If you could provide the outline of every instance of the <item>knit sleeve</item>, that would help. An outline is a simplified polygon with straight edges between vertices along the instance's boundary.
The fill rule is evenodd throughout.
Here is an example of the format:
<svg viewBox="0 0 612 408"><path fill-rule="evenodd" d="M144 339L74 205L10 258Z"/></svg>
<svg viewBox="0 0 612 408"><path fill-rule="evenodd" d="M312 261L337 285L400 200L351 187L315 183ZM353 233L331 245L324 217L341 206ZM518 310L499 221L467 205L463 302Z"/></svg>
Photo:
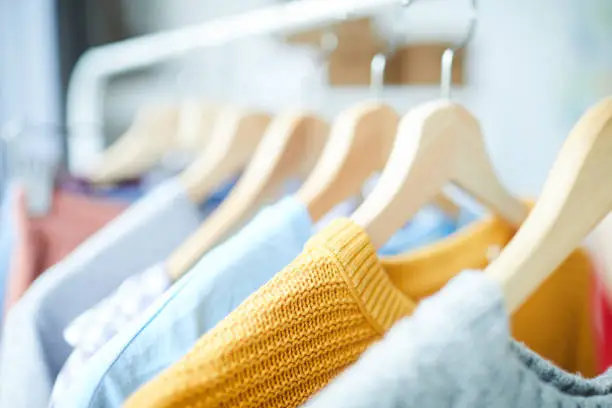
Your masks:
<svg viewBox="0 0 612 408"><path fill-rule="evenodd" d="M297 407L326 384L343 369L354 361L379 334L363 314L353 295L331 261L325 257L310 253L301 255L289 266L243 303L214 329L200 339L195 346L183 359L135 393L126 403L126 408L162 408L192 406L209 407Z"/></svg>

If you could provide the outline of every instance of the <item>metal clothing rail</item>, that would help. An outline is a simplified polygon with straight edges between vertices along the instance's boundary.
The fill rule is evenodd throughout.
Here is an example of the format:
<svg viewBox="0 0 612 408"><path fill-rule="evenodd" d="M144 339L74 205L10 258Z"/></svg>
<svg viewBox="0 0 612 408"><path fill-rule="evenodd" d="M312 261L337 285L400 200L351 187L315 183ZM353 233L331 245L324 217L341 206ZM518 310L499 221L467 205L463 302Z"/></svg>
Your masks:
<svg viewBox="0 0 612 408"><path fill-rule="evenodd" d="M202 24L128 40L93 48L84 53L77 63L70 79L67 98L67 119L69 131L68 145L70 169L77 174L83 174L102 150L104 143L102 120L105 87L110 76L156 64L202 48L217 46L245 37L286 32L289 33L325 25L335 21L365 17L386 6L408 4L410 0L337 0L333 1L311 0L301 0L296 2L273 6L238 15L216 19Z"/></svg>

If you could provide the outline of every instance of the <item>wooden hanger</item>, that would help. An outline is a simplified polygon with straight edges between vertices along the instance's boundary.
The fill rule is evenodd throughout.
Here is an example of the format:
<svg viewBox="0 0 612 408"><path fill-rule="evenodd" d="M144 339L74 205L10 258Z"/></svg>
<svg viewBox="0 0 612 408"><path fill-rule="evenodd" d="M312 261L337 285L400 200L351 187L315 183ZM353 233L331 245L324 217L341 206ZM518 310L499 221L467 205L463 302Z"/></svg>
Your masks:
<svg viewBox="0 0 612 408"><path fill-rule="evenodd" d="M329 139L319 161L310 175L296 195L297 199L305 204L313 221L317 221L335 206L347 198L359 194L365 181L377 171L381 170L387 161L397 130L399 116L393 108L377 100L360 103L340 113L333 124ZM384 87L384 75L388 54L378 53L372 58L370 70L370 88L376 96L380 96ZM444 196L438 196L435 200L445 212L451 213L454 217L458 216L459 208Z"/></svg>
<svg viewBox="0 0 612 408"><path fill-rule="evenodd" d="M478 121L463 106L444 100L423 104L412 110L401 119L397 136L389 159L375 188L353 214L351 218L367 231L374 245L379 248L443 188L446 183L452 182L481 201L517 228L529 214L527 207L507 191L499 181L487 153Z"/></svg>
<svg viewBox="0 0 612 408"><path fill-rule="evenodd" d="M335 120L327 143L315 167L296 195L299 200L304 203L313 221L316 222L336 205L349 197L359 194L365 181L377 171L382 170L389 156L397 131L399 116L391 106L375 101L367 101L352 107L341 113ZM438 194L432 202L455 219L459 214L459 207L444 195Z"/></svg>
<svg viewBox="0 0 612 408"><path fill-rule="evenodd" d="M273 120L239 181L219 207L204 223L197 232L193 235L170 256L167 262L167 269L171 278L175 281L185 274L205 253L249 219L269 198L278 196L282 189L284 182L294 176L299 177L310 172L324 145L329 129L327 123L315 116L298 112L281 114Z"/></svg>
<svg viewBox="0 0 612 408"><path fill-rule="evenodd" d="M179 106L150 106L139 110L132 125L122 136L105 151L99 163L88 176L89 180L95 183L105 184L138 177L153 167L171 146L177 130L179 111Z"/></svg>
<svg viewBox="0 0 612 408"><path fill-rule="evenodd" d="M610 186L612 179L612 98L607 98L587 111L574 127L564 144L550 172L540 197L528 218L497 259L486 268L485 272L498 281L503 288L508 309L512 313L531 295L583 240L592 229L612 210L612 190Z"/></svg>
<svg viewBox="0 0 612 408"><path fill-rule="evenodd" d="M226 108L219 114L207 148L195 160L192 164L179 175L180 180L186 188L188 195L193 202L201 203L218 187L237 175L247 164L253 155L265 132L271 120L270 114L243 109Z"/></svg>
<svg viewBox="0 0 612 408"><path fill-rule="evenodd" d="M328 141L315 167L296 195L297 199L304 203L312 219L316 222L336 205L349 197L359 193L364 182L376 171L382 169L388 157L396 133L399 116L394 109L385 104L373 101L362 103L343 112L337 117L333 124Z"/></svg>
<svg viewBox="0 0 612 408"><path fill-rule="evenodd" d="M210 139L213 133L218 119L221 113L226 109L217 104L195 100L187 100L181 104L180 114L178 120L176 140L176 147L182 151L195 152L202 152L206 146L210 144Z"/></svg>

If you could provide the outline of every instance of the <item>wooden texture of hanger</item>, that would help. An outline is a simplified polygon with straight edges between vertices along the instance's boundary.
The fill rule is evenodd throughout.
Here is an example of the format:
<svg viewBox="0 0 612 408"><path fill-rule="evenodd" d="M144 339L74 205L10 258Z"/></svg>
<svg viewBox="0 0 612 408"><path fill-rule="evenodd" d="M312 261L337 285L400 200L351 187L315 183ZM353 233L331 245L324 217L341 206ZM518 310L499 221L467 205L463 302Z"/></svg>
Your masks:
<svg viewBox="0 0 612 408"><path fill-rule="evenodd" d="M175 281L185 274L204 254L248 220L267 200L277 197L282 190L284 182L293 177L302 177L310 172L322 150L330 128L326 122L313 115L300 112L289 112L278 116L271 122L261 142L239 181L219 207L187 241L178 248L169 258L166 265L170 277Z"/></svg>
<svg viewBox="0 0 612 408"><path fill-rule="evenodd" d="M336 205L349 197L359 194L363 184L374 172L383 168L389 155L396 134L399 116L391 106L375 101L362 102L342 112L333 123L328 141L315 167L295 196L305 204L312 219L316 222Z"/></svg>
<svg viewBox="0 0 612 408"><path fill-rule="evenodd" d="M225 108L218 116L207 147L195 160L192 164L179 175L180 180L186 188L188 195L193 202L201 203L218 187L237 175L247 164L253 155L271 121L270 114L243 109Z"/></svg>
<svg viewBox="0 0 612 408"><path fill-rule="evenodd" d="M181 150L191 152L201 152L209 143L218 119L224 108L216 104L194 100L188 100L182 103L177 128L176 147Z"/></svg>
<svg viewBox="0 0 612 408"><path fill-rule="evenodd" d="M452 219L457 220L461 214L461 207L449 198L443 192L437 194L433 199L431 203L435 205L440 209L447 215L451 217Z"/></svg>
<svg viewBox="0 0 612 408"><path fill-rule="evenodd" d="M382 170L389 157L397 131L399 116L393 107L377 101L365 101L342 112L333 123L328 141L315 167L295 196L305 204L313 221L317 222L336 205L348 198L359 194L365 181L376 172ZM459 207L444 195L440 194L433 198L433 203L455 219L459 214Z"/></svg>
<svg viewBox="0 0 612 408"><path fill-rule="evenodd" d="M139 110L130 128L114 143L104 152L100 160L88 176L91 182L102 184L112 183L140 176L157 164L163 155L172 145L177 131L179 112L179 106L150 106Z"/></svg>
<svg viewBox="0 0 612 408"><path fill-rule="evenodd" d="M513 313L531 295L581 242L594 227L612 210L612 189L610 185L612 178L612 98L608 98L588 110L576 124L564 144L550 172L539 199L528 218L497 259L486 268L485 272L498 281L503 289L508 310Z"/></svg>
<svg viewBox="0 0 612 408"><path fill-rule="evenodd" d="M498 179L488 156L478 121L462 106L446 100L424 103L410 111L402 118L390 157L375 188L353 214L351 218L368 232L374 245L379 248L426 204L438 194L446 183L452 182L482 202L514 226L519 227L528 214L528 208L505 189Z"/></svg>

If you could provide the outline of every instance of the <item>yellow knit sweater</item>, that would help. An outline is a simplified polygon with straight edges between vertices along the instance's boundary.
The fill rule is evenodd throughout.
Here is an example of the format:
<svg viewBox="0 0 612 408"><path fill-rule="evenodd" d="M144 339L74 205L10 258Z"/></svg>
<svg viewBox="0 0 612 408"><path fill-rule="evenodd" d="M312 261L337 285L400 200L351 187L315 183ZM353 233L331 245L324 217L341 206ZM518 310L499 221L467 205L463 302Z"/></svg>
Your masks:
<svg viewBox="0 0 612 408"><path fill-rule="evenodd" d="M379 339L399 319L412 313L419 299L434 293L459 271L469 268L484 268L491 245L506 245L513 233L501 220L493 219L470 227L436 245L408 256L392 258L381 263L364 231L350 220L337 220L310 240L302 254L267 284L249 298L215 328L201 338L190 352L174 365L130 397L125 406L129 408L207 407L298 407L360 356L368 346ZM575 252L522 308L513 318L513 335L537 352L569 371L579 371L588 376L596 374L587 306L590 261L580 252Z"/></svg>

